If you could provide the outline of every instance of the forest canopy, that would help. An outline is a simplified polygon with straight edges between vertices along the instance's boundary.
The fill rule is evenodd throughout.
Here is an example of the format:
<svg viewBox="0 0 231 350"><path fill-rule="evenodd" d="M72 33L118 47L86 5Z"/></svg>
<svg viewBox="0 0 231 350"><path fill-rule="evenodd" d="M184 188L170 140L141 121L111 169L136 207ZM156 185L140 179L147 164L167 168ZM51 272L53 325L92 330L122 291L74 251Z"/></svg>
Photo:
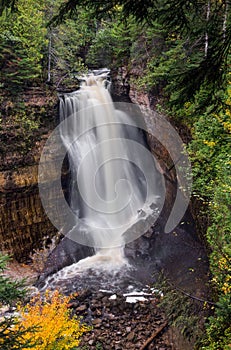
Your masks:
<svg viewBox="0 0 231 350"><path fill-rule="evenodd" d="M180 72L174 70L174 75L178 74L178 82L177 87L184 86L183 91L180 93L183 97L192 95L192 92L199 89L200 85L205 81L216 85L221 83L227 70L227 62L231 41L231 19L230 21L231 7L229 1L211 0L202 1L196 0L187 1L181 0L163 0L165 1L153 0L136 1L130 0L115 0L111 1L105 0L98 1L84 0L70 0L66 1L61 1L55 12L51 17L49 23L53 26L62 23L69 18L77 20L81 18L82 9L88 12L92 18L96 18L100 20L110 17L114 19L120 10L120 19L126 22L131 15L139 22L146 22L150 26L154 25L158 23L162 26L163 30L168 30L171 34L181 38L183 42L183 47L186 53L185 60L191 56L191 53L197 51L197 54L191 63L183 67ZM10 8L15 11L19 10L18 5L21 1L17 0L7 1L3 0L0 9L0 14L3 13L4 8Z"/></svg>

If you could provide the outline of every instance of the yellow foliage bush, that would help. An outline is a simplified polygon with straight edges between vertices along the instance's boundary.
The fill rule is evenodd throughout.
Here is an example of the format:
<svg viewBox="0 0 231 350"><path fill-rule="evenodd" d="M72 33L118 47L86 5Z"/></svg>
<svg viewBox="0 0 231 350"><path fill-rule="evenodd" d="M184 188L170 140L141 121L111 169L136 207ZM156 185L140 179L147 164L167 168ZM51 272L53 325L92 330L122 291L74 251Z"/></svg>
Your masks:
<svg viewBox="0 0 231 350"><path fill-rule="evenodd" d="M70 299L74 296L65 296L56 291L53 292L47 291L44 296L40 295L40 294L32 299L26 306L19 305L19 312L21 315L21 319L19 323L16 327L22 327L26 330L36 326L36 331L33 335L33 339L36 344L31 348L34 350L66 350L75 349L79 344L79 339L83 333L89 330L89 327L81 323L75 316L71 317L71 312L69 305ZM31 333L29 332L24 335L25 341L31 337Z"/></svg>

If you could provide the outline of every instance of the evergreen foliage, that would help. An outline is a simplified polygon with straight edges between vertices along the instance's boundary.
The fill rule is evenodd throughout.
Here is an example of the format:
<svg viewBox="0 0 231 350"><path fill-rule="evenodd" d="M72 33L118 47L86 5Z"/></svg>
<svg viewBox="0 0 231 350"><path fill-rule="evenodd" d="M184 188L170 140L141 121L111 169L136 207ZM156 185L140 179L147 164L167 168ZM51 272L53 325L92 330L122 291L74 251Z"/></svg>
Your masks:
<svg viewBox="0 0 231 350"><path fill-rule="evenodd" d="M4 276L3 272L6 268L7 262L9 261L9 257L1 254L0 255L0 303L11 304L18 300L19 300L25 296L25 289L23 289L25 283L21 282L15 282L11 281L8 277Z"/></svg>
<svg viewBox="0 0 231 350"><path fill-rule="evenodd" d="M11 9L9 10L13 11L17 10L17 0L1 0L0 5L0 17L6 9Z"/></svg>
<svg viewBox="0 0 231 350"><path fill-rule="evenodd" d="M14 316L7 316L9 317L4 317L4 319L0 321L0 348L6 350L19 349L24 349L31 348L34 343L32 340L32 337L35 330L34 327L31 327L26 330L25 331ZM26 292L24 286L24 282L15 282L11 280L3 274L4 270L6 269L6 265L10 257L0 254L0 306L2 307L6 305L15 305L15 303L25 297ZM26 333L27 335L27 340L24 339Z"/></svg>
<svg viewBox="0 0 231 350"><path fill-rule="evenodd" d="M50 29L51 51L51 75L55 86L59 86L60 82L64 79L70 78L76 75L77 73L86 72L87 68L86 65L86 61L89 49L95 35L97 26L97 21L93 18L89 18L89 15L83 11L79 15L79 17L74 19L68 19L55 28L51 27Z"/></svg>
<svg viewBox="0 0 231 350"><path fill-rule="evenodd" d="M195 0L191 1L175 0L171 1L167 0L159 2L158 0L133 1L131 0L98 1L84 0L70 0L62 3L58 14L53 17L53 22L57 24L69 17L78 16L78 9L80 5L91 11L98 18L105 18L105 13L109 16L115 16L119 7L122 17L125 21L132 15L139 22L145 21L150 25L157 22L170 32L175 34L181 39L184 46L185 55L184 60L187 63L182 66L177 64L174 71L174 84L179 92L178 99L184 101L200 88L201 84L205 82L212 83L215 85L221 83L223 74L227 63L227 57L231 43L231 19L230 21L231 8L227 2L222 2L218 0L210 1L199 1ZM192 49L197 52L197 57L191 62L191 55Z"/></svg>
<svg viewBox="0 0 231 350"><path fill-rule="evenodd" d="M43 6L41 2L39 3L32 0L28 1L24 0L20 0L17 5L18 11L10 14L6 9L0 18L0 27L1 31L0 35L1 39L0 50L0 59L1 75L0 79L2 86L12 92L18 93L17 91L36 82L36 80L41 79L43 53L46 42L46 29L44 25L43 12Z"/></svg>
<svg viewBox="0 0 231 350"><path fill-rule="evenodd" d="M106 66L110 68L129 65L128 64L131 53L131 48L134 41L138 38L137 29L137 25L134 19L130 18L125 22L121 21L121 15L120 11L118 11L116 20L111 21L107 21L103 20L101 21L96 34L89 49L87 57L87 64L91 66L99 67Z"/></svg>

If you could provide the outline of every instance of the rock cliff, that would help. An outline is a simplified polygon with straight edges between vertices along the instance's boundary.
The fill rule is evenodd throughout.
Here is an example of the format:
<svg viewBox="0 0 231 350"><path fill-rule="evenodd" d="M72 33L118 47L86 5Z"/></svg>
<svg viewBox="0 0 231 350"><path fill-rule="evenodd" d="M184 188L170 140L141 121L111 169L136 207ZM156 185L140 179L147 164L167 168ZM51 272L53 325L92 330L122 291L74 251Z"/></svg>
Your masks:
<svg viewBox="0 0 231 350"><path fill-rule="evenodd" d="M45 142L56 123L57 106L56 99L53 93L36 89L32 89L20 97L21 101L10 101L5 99L1 109L0 144L0 251L10 254L19 261L23 261L28 258L29 254L32 250L41 246L44 237L51 237L56 233L56 229L52 225L43 210L39 196L38 189L38 177L37 170L41 151Z"/></svg>

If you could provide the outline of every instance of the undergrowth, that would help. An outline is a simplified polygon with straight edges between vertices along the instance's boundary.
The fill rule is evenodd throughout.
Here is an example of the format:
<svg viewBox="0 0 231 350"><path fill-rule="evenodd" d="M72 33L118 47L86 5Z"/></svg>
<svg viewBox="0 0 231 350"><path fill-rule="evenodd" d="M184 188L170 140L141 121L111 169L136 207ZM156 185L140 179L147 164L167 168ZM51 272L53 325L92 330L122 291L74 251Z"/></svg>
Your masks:
<svg viewBox="0 0 231 350"><path fill-rule="evenodd" d="M26 330L36 326L36 331L33 336L35 344L32 348L34 350L65 350L63 349L74 350L79 345L80 339L83 333L90 329L75 316L71 315L71 310L69 306L70 301L73 296L64 296L57 291L51 292L47 290L44 296L39 294L32 298L29 303L24 306L19 304L18 311L21 316L20 321L15 328L17 331L17 327L22 327ZM24 340L26 341L30 334L25 333ZM16 350L16 347L12 348Z"/></svg>
<svg viewBox="0 0 231 350"><path fill-rule="evenodd" d="M205 320L206 318L214 307L213 303L207 301L193 296L186 292L173 286L165 277L161 276L158 283L158 287L163 293L163 297L160 301L159 305L163 310L167 319L169 324L177 328L184 338L188 340L194 347L194 349L201 349L200 344L204 336L205 330Z"/></svg>

